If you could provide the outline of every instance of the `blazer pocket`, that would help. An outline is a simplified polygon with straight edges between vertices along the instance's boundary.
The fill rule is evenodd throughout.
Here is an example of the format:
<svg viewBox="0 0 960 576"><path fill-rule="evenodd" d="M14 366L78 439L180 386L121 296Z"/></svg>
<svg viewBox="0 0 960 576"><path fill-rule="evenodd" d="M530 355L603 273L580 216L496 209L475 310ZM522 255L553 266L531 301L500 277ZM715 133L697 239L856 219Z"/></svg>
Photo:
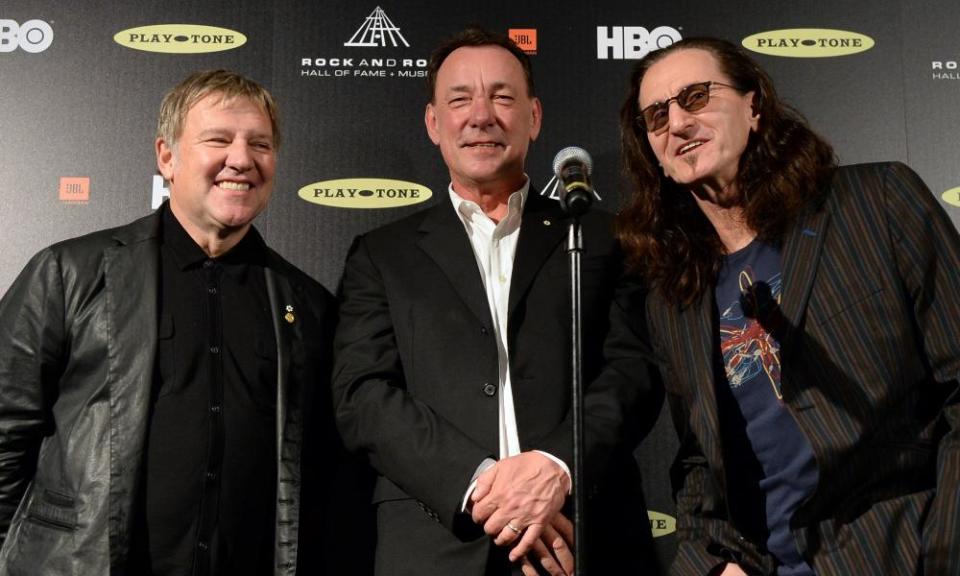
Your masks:
<svg viewBox="0 0 960 576"><path fill-rule="evenodd" d="M47 489L42 489L41 495L32 497L26 516L29 521L55 529L66 531L76 530L77 524L77 515L75 499L69 495Z"/></svg>
<svg viewBox="0 0 960 576"><path fill-rule="evenodd" d="M883 287L871 286L861 286L858 292L843 294L824 295L817 299L817 305L809 307L817 325L825 325L834 321L839 317L848 313L852 310L856 310L858 315L865 315L864 309L870 309L871 301L877 300L884 291Z"/></svg>

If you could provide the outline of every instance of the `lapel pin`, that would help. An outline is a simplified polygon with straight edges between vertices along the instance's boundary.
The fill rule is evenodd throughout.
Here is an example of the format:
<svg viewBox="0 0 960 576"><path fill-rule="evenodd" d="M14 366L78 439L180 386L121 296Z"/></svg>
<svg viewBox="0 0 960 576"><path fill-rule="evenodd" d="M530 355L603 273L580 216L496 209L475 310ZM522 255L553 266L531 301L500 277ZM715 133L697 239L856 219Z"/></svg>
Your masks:
<svg viewBox="0 0 960 576"><path fill-rule="evenodd" d="M553 223L549 220L544 220L543 223L545 226L549 226Z"/></svg>
<svg viewBox="0 0 960 576"><path fill-rule="evenodd" d="M294 309L293 306L288 304L285 308L287 313L284 315L284 319L290 324L294 323L295 317L293 313Z"/></svg>

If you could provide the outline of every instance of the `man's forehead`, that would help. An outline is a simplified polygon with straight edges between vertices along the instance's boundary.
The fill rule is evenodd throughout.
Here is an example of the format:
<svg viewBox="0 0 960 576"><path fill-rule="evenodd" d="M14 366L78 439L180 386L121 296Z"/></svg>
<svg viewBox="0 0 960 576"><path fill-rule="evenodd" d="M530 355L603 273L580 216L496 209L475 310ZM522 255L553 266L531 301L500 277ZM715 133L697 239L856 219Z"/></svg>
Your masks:
<svg viewBox="0 0 960 576"><path fill-rule="evenodd" d="M199 98L192 104L188 110L188 114L194 111L202 112L214 109L219 109L238 108L250 106L254 107L267 116L267 112L262 104L255 101L249 97L241 95L228 95L222 92L210 92Z"/></svg>
<svg viewBox="0 0 960 576"><path fill-rule="evenodd" d="M481 70L487 73L499 72L497 81L505 82L512 73L518 74L520 80L524 78L523 68L519 60L507 49L497 45L483 45L481 46L464 46L452 51L443 62L438 70L438 82L455 82L454 77L464 74L471 74Z"/></svg>
<svg viewBox="0 0 960 576"><path fill-rule="evenodd" d="M642 104L648 101L656 101L673 96L677 91L693 83L708 81L720 81L725 79L713 54L704 50L691 48L677 51L667 55L650 66L641 81L639 96Z"/></svg>

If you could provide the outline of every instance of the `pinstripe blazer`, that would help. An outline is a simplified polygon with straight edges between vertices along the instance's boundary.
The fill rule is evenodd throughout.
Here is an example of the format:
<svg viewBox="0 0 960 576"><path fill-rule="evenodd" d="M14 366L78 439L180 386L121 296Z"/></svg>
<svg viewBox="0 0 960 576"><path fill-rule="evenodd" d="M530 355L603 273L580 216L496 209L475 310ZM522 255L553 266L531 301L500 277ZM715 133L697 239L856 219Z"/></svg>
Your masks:
<svg viewBox="0 0 960 576"><path fill-rule="evenodd" d="M916 174L902 164L884 163L838 168L824 204L804 214L787 234L782 247L783 286L780 325L782 399L810 443L819 467L819 483L814 493L796 512L790 524L799 550L819 575L960 575L960 249L960 237L944 211ZM721 360L712 290L707 290L699 304L680 309L652 294L646 306L651 336L661 357L664 382L681 447L671 471L677 505L679 546L672 573L702 576L726 560L737 562L749 573L772 573L774 561L759 542L739 530L729 512L714 377Z"/></svg>

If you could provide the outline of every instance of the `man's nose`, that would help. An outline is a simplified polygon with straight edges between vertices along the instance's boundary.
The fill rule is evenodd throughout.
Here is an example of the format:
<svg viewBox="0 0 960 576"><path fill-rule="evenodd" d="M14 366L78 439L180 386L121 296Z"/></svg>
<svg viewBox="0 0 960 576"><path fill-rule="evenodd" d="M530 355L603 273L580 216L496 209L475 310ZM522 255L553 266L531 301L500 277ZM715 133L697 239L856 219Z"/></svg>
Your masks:
<svg viewBox="0 0 960 576"><path fill-rule="evenodd" d="M249 143L241 139L236 139L229 145L226 165L239 172L243 172L248 170L253 167L254 163Z"/></svg>
<svg viewBox="0 0 960 576"><path fill-rule="evenodd" d="M492 123L494 118L493 103L489 98L484 97L480 98L475 98L471 105L471 122L475 125L488 125Z"/></svg>
<svg viewBox="0 0 960 576"><path fill-rule="evenodd" d="M676 134L681 133L690 127L695 122L695 115L684 109L674 100L668 104L668 125L670 132Z"/></svg>

